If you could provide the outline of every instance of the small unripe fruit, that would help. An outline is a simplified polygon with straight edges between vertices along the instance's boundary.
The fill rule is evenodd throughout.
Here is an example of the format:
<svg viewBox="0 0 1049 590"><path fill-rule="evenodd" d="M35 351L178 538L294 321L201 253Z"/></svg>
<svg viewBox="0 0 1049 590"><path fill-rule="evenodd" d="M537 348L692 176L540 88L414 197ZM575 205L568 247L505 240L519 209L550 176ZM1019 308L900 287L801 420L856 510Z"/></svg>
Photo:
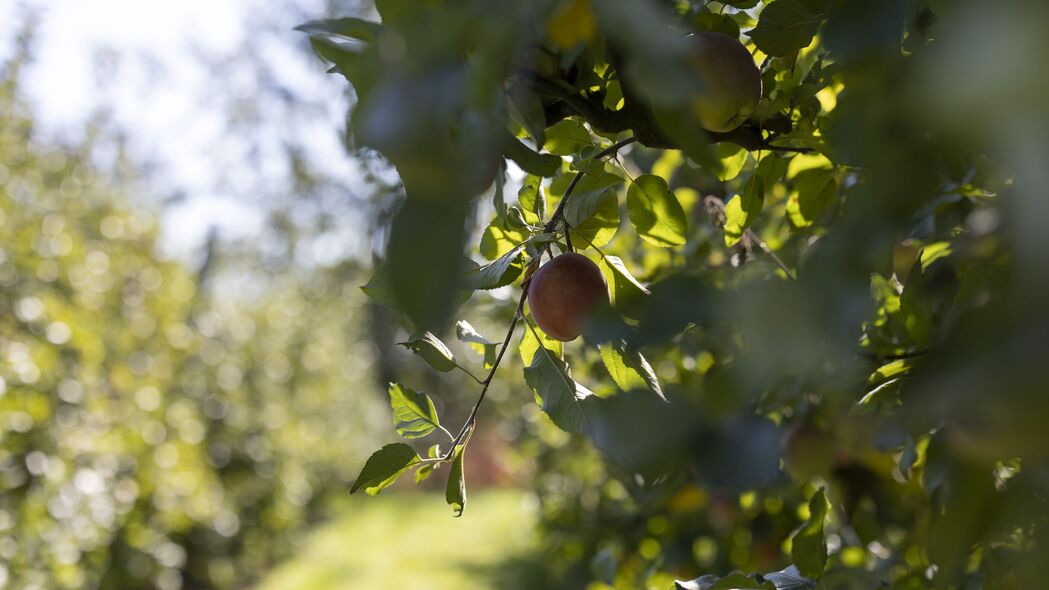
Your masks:
<svg viewBox="0 0 1049 590"><path fill-rule="evenodd" d="M538 326L550 337L560 341L570 341L579 336L589 315L597 307L610 301L607 284L598 267L585 256L575 253L565 253L556 257L538 269L531 278L528 296L528 303L533 318Z"/></svg>
<svg viewBox="0 0 1049 590"><path fill-rule="evenodd" d="M698 76L703 87L702 93L692 101L693 110L701 126L705 129L715 132L728 132L742 124L756 109L762 93L761 73L748 50L735 38L717 32L701 32L685 36L683 40L687 44L693 70Z"/></svg>

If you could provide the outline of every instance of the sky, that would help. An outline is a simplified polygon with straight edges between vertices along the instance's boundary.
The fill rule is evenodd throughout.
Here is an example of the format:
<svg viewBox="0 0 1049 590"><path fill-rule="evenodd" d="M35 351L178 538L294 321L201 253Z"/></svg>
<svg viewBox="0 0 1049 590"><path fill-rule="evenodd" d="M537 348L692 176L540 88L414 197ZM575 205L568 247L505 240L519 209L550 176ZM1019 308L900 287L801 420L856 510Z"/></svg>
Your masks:
<svg viewBox="0 0 1049 590"><path fill-rule="evenodd" d="M287 186L290 173L284 149L289 142L304 145L308 161L348 185L360 184L361 166L345 153L338 134L344 126L347 101L344 82L323 72L325 66L298 46L302 35L291 30L303 16L323 12L323 0L296 0L298 13L292 14L284 4L263 0L0 0L0 60L10 55L15 34L29 11L38 14L34 60L24 75L22 91L32 107L38 128L45 138L74 141L84 133L86 123L101 109L126 136L130 154L143 168L146 198L155 203L167 202L162 214L164 248L178 257L196 253L212 226L229 238L251 238L262 229L267 213L265 202L283 195L267 194L269 187ZM250 132L230 128L231 112L254 122ZM281 92L306 98L318 108L304 109L282 99ZM261 36L252 27L260 20L278 25ZM245 67L243 57L247 51L262 68Z"/></svg>

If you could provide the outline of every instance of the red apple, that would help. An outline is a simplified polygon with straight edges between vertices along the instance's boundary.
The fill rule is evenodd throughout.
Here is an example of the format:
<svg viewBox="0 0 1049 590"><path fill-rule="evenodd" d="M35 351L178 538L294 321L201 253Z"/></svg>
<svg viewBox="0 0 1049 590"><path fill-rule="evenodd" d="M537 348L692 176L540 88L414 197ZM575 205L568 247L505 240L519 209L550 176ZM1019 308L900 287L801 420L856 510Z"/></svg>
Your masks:
<svg viewBox="0 0 1049 590"><path fill-rule="evenodd" d="M556 257L538 269L531 279L528 296L528 303L533 318L538 326L550 337L560 341L570 341L579 336L590 313L598 306L610 302L607 284L598 267L585 256L575 253L565 253Z"/></svg>

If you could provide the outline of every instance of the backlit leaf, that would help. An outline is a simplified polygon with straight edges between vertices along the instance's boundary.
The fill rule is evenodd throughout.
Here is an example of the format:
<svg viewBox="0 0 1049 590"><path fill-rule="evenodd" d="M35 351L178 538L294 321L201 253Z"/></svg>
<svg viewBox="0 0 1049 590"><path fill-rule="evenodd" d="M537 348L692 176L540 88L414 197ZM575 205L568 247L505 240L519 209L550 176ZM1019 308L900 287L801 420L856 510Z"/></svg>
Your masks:
<svg viewBox="0 0 1049 590"><path fill-rule="evenodd" d="M638 389L649 389L665 401L666 399L653 368L639 351L629 349L621 342L603 344L600 348L602 361L616 385L624 391L630 391Z"/></svg>
<svg viewBox="0 0 1049 590"><path fill-rule="evenodd" d="M448 372L454 369L456 365L453 353L448 348L445 344L430 332L425 332L423 335L399 344L424 360L435 369L442 372Z"/></svg>
<svg viewBox="0 0 1049 590"><path fill-rule="evenodd" d="M686 242L687 221L683 210L675 195L669 189L665 180L657 176L647 174L638 177L629 187L627 197L627 207L630 220L639 235L645 240L658 246L669 247L682 245Z"/></svg>
<svg viewBox="0 0 1049 590"><path fill-rule="evenodd" d="M385 446L376 452L370 457L350 490L351 495L362 488L368 495L374 495L395 482L400 475L421 461L414 449L405 443L394 443Z"/></svg>
<svg viewBox="0 0 1049 590"><path fill-rule="evenodd" d="M452 460L452 461L446 488L446 501L452 507L456 517L461 516L465 508L467 500L464 467L464 459L465 445L459 445Z"/></svg>
<svg viewBox="0 0 1049 590"><path fill-rule="evenodd" d="M581 122L571 119L565 119L548 128L546 132L546 141L543 148L550 153L562 156L575 154L592 145L591 136Z"/></svg>
<svg viewBox="0 0 1049 590"><path fill-rule="evenodd" d="M431 399L424 393L415 391L396 383L391 383L388 391L392 409L395 429L402 437L411 439L424 437L434 431L439 425L438 415Z"/></svg>

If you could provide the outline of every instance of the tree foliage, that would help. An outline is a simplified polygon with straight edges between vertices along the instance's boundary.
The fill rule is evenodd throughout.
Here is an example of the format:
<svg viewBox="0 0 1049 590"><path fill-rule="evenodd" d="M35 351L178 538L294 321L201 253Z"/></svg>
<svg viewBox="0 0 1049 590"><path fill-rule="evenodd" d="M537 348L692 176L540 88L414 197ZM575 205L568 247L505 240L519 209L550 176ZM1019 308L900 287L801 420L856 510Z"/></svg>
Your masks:
<svg viewBox="0 0 1049 590"><path fill-rule="evenodd" d="M361 452L375 440L373 426L384 414L378 396L369 396L371 346L345 338L347 332L363 330L363 297L342 288L353 268L262 274L252 252L212 254L202 269L194 270L158 254L158 219L154 212L131 206L113 172L99 168L92 144L57 146L39 140L26 104L18 96L17 64L9 63L0 93L0 586L19 588L235 588L253 580L270 564L289 553L293 540L318 518L324 493L353 481L343 453ZM211 284L240 280L237 298ZM248 285L267 284L250 297Z"/></svg>
<svg viewBox="0 0 1049 590"><path fill-rule="evenodd" d="M439 339L471 290L508 285L519 295L544 255L576 249L605 263L615 298L613 310L594 319L584 342L550 346L518 305L505 342L522 326L523 375L506 379L529 389L553 425L579 436L540 453L539 491L551 550L550 566L564 580L621 587L669 587L675 578L703 576L678 588L853 587L1036 587L1043 584L1048 552L1046 499L1049 329L1044 214L1047 85L1030 76L1031 58L1046 51L1045 7L1020 0L1005 3L823 0L627 2L613 0L413 2L377 1L380 23L353 17L304 25L318 54L351 83L357 99L349 120L355 142L382 153L398 170L406 191L385 246L383 303L402 312L408 328ZM705 133L688 110L699 89L677 38L699 29L741 38L762 68L763 96L744 125L725 133ZM472 212L492 218L480 231L478 251L467 247ZM463 443L481 424L476 406L453 441ZM626 374L629 358L652 360L646 374ZM636 384L639 379L665 393L668 404ZM473 251L492 261L474 270Z"/></svg>

